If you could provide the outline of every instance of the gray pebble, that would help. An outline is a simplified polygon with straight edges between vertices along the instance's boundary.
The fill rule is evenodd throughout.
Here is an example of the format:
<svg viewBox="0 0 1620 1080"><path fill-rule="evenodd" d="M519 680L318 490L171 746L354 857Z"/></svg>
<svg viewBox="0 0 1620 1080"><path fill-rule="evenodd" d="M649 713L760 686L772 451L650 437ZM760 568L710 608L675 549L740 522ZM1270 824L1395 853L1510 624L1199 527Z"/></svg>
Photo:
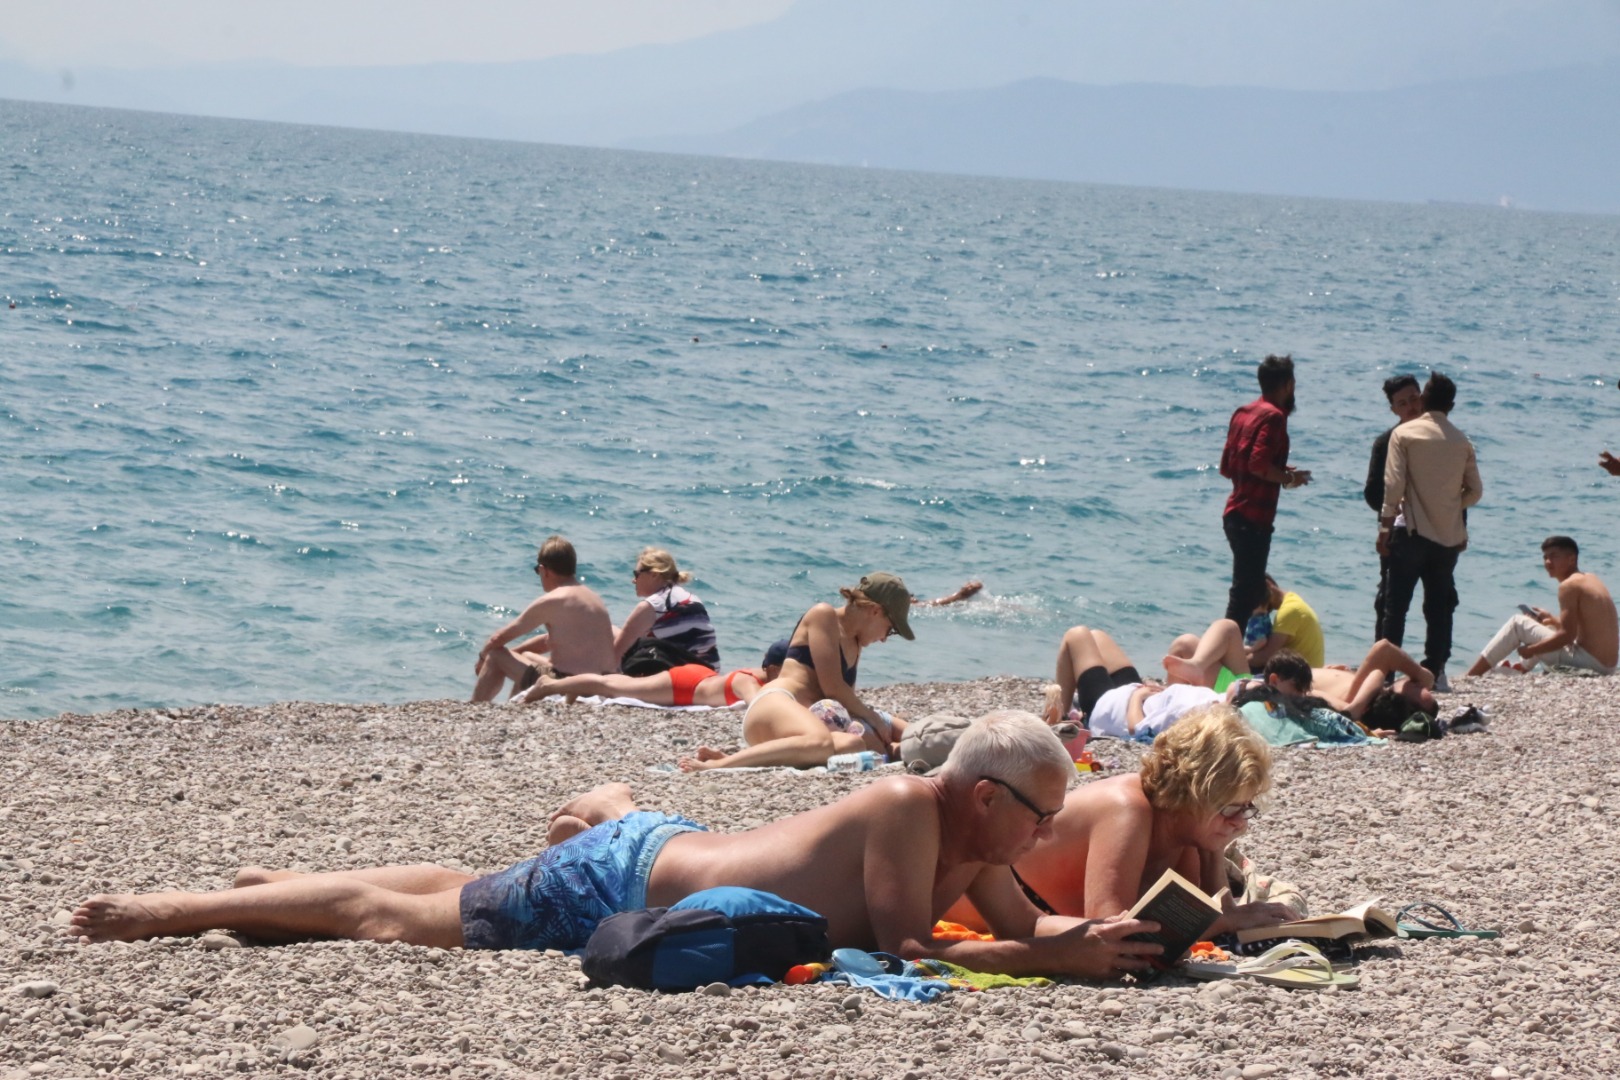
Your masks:
<svg viewBox="0 0 1620 1080"><path fill-rule="evenodd" d="M705 996L716 997L727 997L731 995L732 989L729 985L723 982L713 982L701 988L700 993Z"/></svg>
<svg viewBox="0 0 1620 1080"><path fill-rule="evenodd" d="M198 940L198 947L205 950L214 951L243 948L242 942L235 937L224 933L213 932L202 935Z"/></svg>
<svg viewBox="0 0 1620 1080"><path fill-rule="evenodd" d="M677 1047L667 1044L661 1044L656 1051L657 1056L663 1061L670 1064L679 1065L684 1064L686 1060L686 1054Z"/></svg>
<svg viewBox="0 0 1620 1080"><path fill-rule="evenodd" d="M319 1034L312 1028L303 1024L299 1024L273 1037L270 1042L271 1049L279 1051L286 1056L312 1048L319 1040Z"/></svg>
<svg viewBox="0 0 1620 1080"><path fill-rule="evenodd" d="M45 998L55 995L59 988L57 983L46 980L34 980L16 984L12 988L13 992L28 998Z"/></svg>

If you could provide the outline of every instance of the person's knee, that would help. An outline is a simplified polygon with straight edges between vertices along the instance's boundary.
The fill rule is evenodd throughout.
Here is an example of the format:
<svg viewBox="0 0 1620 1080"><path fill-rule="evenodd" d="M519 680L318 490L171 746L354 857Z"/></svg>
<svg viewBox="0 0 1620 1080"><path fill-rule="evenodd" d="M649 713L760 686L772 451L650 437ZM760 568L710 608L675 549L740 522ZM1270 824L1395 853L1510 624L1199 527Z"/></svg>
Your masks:
<svg viewBox="0 0 1620 1080"><path fill-rule="evenodd" d="M1193 657L1200 642L1199 638L1195 635L1189 633L1180 635L1173 640L1168 650L1168 655L1183 659L1189 659ZM1220 624L1236 627L1236 623L1229 620L1221 620Z"/></svg>
<svg viewBox="0 0 1620 1080"><path fill-rule="evenodd" d="M1089 627L1082 625L1077 625L1066 631L1062 639L1063 646L1067 648L1082 642L1090 642L1092 632Z"/></svg>

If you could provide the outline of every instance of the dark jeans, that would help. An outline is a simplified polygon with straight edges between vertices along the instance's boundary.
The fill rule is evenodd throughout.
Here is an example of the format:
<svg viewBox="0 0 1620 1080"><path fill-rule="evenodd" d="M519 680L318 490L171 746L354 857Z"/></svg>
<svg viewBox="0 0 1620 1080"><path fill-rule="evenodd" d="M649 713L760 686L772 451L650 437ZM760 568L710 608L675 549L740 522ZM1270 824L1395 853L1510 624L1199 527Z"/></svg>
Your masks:
<svg viewBox="0 0 1620 1080"><path fill-rule="evenodd" d="M1384 637L1398 646L1403 645L1407 612L1417 585L1421 581L1424 593L1423 612L1426 624L1425 653L1422 666L1439 675L1451 655L1453 615L1459 601L1454 582L1454 571L1462 549L1446 547L1418 534L1398 530L1391 535L1383 630Z"/></svg>
<svg viewBox="0 0 1620 1080"><path fill-rule="evenodd" d="M1272 526L1255 523L1233 511L1223 516L1223 528L1233 556L1232 582L1225 617L1235 622L1241 627L1246 626L1250 616L1267 598L1265 577L1273 530Z"/></svg>

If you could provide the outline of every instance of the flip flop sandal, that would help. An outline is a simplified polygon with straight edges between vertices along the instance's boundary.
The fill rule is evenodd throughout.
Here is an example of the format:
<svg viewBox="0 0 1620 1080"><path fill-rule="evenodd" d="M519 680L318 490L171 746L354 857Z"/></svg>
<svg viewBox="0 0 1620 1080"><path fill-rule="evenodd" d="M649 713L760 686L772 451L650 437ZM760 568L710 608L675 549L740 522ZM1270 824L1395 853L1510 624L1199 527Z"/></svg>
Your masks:
<svg viewBox="0 0 1620 1080"><path fill-rule="evenodd" d="M1500 937L1500 931L1494 930L1465 928L1457 918L1444 908L1433 902L1421 901L1403 907L1397 914L1397 937L1413 939L1442 938L1470 938L1486 940ZM1423 917L1415 912L1428 912L1433 914L1433 919Z"/></svg>
<svg viewBox="0 0 1620 1080"><path fill-rule="evenodd" d="M1300 941L1290 940L1273 947L1257 957L1239 961L1187 961L1180 967L1183 974L1200 979L1242 978L1291 989L1325 990L1330 988L1349 989L1359 986L1359 975L1335 971L1330 961L1315 947Z"/></svg>

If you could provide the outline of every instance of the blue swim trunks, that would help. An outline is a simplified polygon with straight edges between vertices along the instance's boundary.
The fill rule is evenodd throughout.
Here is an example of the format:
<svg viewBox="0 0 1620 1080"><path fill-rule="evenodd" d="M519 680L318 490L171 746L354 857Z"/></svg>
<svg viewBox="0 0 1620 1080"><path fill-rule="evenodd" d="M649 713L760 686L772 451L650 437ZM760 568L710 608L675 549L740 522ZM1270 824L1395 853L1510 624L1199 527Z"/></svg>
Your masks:
<svg viewBox="0 0 1620 1080"><path fill-rule="evenodd" d="M464 885L460 895L460 913L466 949L582 949L602 918L615 913L645 909L647 881L656 857L669 839L683 832L707 831L705 827L679 815L639 810L595 827L518 864Z"/></svg>

